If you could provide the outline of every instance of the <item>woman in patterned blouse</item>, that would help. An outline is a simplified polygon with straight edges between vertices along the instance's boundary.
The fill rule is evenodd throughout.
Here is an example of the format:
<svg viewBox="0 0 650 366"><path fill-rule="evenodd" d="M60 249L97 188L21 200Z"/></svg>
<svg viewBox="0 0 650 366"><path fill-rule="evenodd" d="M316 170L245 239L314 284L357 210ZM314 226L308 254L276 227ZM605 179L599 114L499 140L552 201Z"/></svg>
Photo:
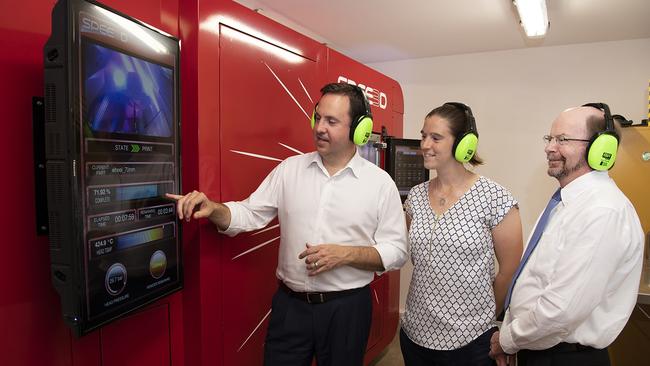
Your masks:
<svg viewBox="0 0 650 366"><path fill-rule="evenodd" d="M402 352L406 365L494 365L488 354L496 316L501 311L508 286L522 254L522 232L517 202L508 190L496 183L467 169L462 161L455 158L456 141L470 131L478 135L470 108L462 103L447 103L434 109L426 116L421 133L421 148L426 169L436 170L436 177L412 188L405 203L409 233L411 258L414 268L400 334ZM482 160L474 154L469 161L472 166L483 164ZM495 267L495 255L499 265L498 273Z"/></svg>

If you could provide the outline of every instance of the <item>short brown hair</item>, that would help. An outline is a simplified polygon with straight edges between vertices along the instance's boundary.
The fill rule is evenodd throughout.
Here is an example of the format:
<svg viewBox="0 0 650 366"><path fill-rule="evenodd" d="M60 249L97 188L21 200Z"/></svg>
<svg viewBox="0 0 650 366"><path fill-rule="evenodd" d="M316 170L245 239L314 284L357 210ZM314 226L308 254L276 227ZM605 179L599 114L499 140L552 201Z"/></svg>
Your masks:
<svg viewBox="0 0 650 366"><path fill-rule="evenodd" d="M352 125L360 117L370 112L366 110L366 103L364 100L365 96L363 90L357 86L345 83L330 83L323 86L320 90L322 94L321 97L328 94L344 95L348 97L350 104L349 114Z"/></svg>

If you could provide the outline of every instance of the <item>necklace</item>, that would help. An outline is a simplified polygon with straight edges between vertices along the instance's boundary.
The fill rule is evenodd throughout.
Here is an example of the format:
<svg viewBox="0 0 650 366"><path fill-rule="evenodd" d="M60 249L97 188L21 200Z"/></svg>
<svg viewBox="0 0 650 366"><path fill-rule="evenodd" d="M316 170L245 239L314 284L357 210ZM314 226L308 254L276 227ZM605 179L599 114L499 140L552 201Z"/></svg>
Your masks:
<svg viewBox="0 0 650 366"><path fill-rule="evenodd" d="M430 199L433 205L437 204L440 209L447 207L448 202L455 202L455 200L460 198L463 194L475 181L473 175L465 175L463 178L454 184L447 186L445 191L441 182L437 177L433 179L432 185L430 185Z"/></svg>
<svg viewBox="0 0 650 366"><path fill-rule="evenodd" d="M434 187L434 191L435 191L434 195L437 200L438 205L441 207L445 206L447 202L447 197L451 192L451 190L448 190L446 194L443 195L443 191L441 186L437 180L436 181L436 186Z"/></svg>

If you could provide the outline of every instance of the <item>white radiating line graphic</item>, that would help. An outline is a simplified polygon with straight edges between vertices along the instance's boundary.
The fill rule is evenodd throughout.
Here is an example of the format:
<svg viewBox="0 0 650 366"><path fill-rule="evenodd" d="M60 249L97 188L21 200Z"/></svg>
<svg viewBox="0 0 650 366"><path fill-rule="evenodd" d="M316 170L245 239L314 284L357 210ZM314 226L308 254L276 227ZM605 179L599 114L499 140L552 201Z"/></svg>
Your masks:
<svg viewBox="0 0 650 366"><path fill-rule="evenodd" d="M308 92L305 87L300 78L298 78L298 80L304 91L307 96L313 105L313 102L314 104L313 100Z"/></svg>
<svg viewBox="0 0 650 366"><path fill-rule="evenodd" d="M377 301L377 304L379 304L378 294L377 293L376 289L373 289L376 301Z"/></svg>
<svg viewBox="0 0 650 366"><path fill-rule="evenodd" d="M241 345L237 351L238 352L241 350L248 341L261 325L264 321L270 314L271 313L271 309L269 309L269 310L255 328Z"/></svg>
<svg viewBox="0 0 650 366"><path fill-rule="evenodd" d="M266 228L256 232L250 235L253 236L257 235L259 234L273 229L279 227L279 224L276 224L276 225L269 227Z"/></svg>
<svg viewBox="0 0 650 366"><path fill-rule="evenodd" d="M311 119L310 115L308 115L292 94L285 85L276 74L265 61L264 63L265 65L284 89L289 95L296 104L309 120Z"/></svg>
<svg viewBox="0 0 650 366"><path fill-rule="evenodd" d="M274 241L280 238L280 236L278 236L274 238L267 241L248 250L243 252L236 256L231 259L232 260L234 260L242 256L252 252L259 249L264 246L269 244Z"/></svg>
<svg viewBox="0 0 650 366"><path fill-rule="evenodd" d="M289 146L285 144L278 142L278 144L292 151L302 155L303 154L304 154L303 152L295 148Z"/></svg>
<svg viewBox="0 0 650 366"><path fill-rule="evenodd" d="M282 161L282 159L275 158L263 155L252 153L234 150L229 150L232 152L248 156L264 159L276 161Z"/></svg>

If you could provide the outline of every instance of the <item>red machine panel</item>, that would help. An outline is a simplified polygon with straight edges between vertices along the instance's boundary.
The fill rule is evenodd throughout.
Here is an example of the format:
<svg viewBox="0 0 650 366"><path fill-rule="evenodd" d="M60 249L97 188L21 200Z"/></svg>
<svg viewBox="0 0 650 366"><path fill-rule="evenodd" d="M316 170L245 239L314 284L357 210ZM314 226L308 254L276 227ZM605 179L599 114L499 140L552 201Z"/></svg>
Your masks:
<svg viewBox="0 0 650 366"><path fill-rule="evenodd" d="M101 344L102 366L130 366L153 365L166 366L171 364L171 348L169 314L169 307L166 303L152 308L145 312L134 314L102 328L102 339ZM139 329L136 332L124 330Z"/></svg>
<svg viewBox="0 0 650 366"><path fill-rule="evenodd" d="M390 135L398 137L401 137L403 133L403 98L400 86L396 81L387 77L368 67L334 50L328 49L327 80L345 82L359 86L364 90L370 104L373 115L374 125L373 130L376 132L381 132L381 126L386 126Z"/></svg>
<svg viewBox="0 0 650 366"><path fill-rule="evenodd" d="M245 199L279 162L290 156L313 150L313 143L309 121L315 98L319 96L318 63L298 54L299 50L289 51L290 45L279 46L221 24L220 33L220 61L221 149L222 199L226 201ZM245 365L260 364L271 299L277 285L275 274L279 241L279 228L275 220L267 229L223 240L223 280L224 332L230 336L224 338L224 365ZM226 295L238 292L237 298Z"/></svg>

